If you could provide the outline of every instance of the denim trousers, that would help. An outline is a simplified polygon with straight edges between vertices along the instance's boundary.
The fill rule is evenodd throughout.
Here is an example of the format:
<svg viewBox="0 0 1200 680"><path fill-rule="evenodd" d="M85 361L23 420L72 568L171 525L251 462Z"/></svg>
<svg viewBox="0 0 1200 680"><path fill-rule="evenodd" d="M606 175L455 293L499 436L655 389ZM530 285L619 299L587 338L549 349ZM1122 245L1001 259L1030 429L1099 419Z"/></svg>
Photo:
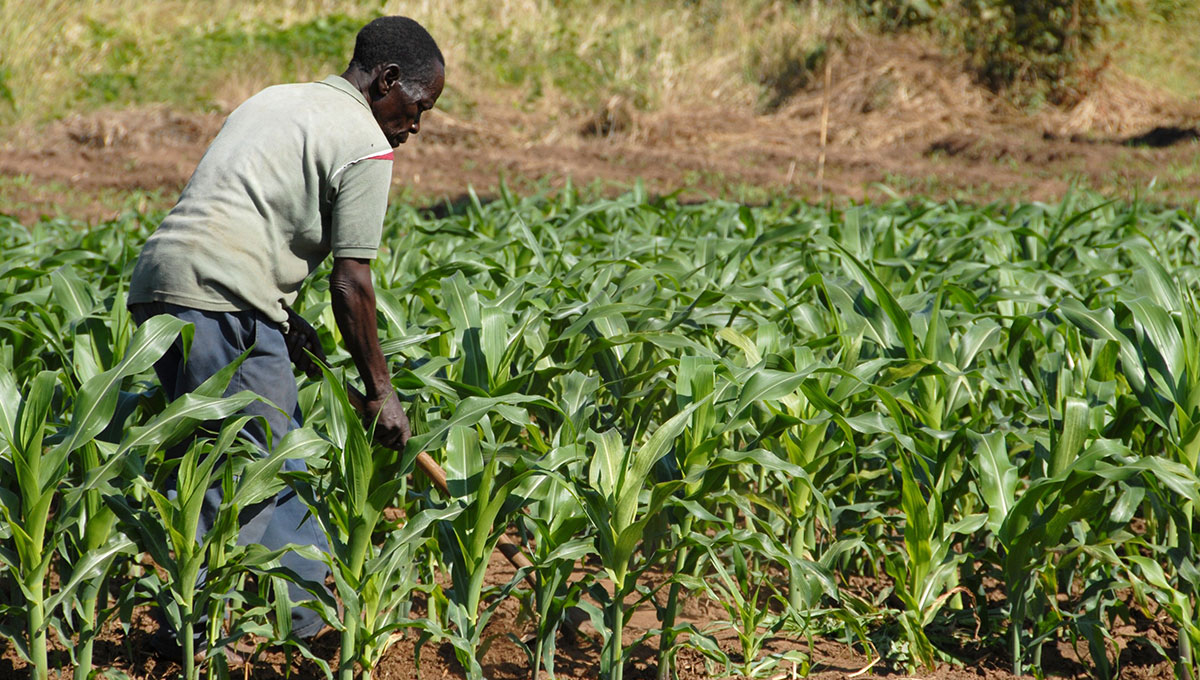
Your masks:
<svg viewBox="0 0 1200 680"><path fill-rule="evenodd" d="M257 311L219 312L199 310L167 303L156 302L130 306L132 315L138 325L159 314L169 314L194 325L193 339L185 362L181 342L178 338L154 367L168 398L173 400L192 390L247 351L251 351L232 378L225 392L226 397L246 389L270 401L276 407L257 401L242 409L245 414L260 416L269 424L269 435L256 417L240 433L264 451L277 445L288 431L301 425L297 385L281 328ZM268 549L278 549L290 544L312 546L328 554L328 541L305 504L291 489L284 489L275 497L244 509L239 516L238 545L260 544ZM326 564L288 552L280 562L303 579L323 584L329 572ZM293 632L301 638L314 636L324 625L318 613L306 607L296 606L291 613ZM215 521L223 497L219 483L206 492L196 539L200 541ZM294 603L312 599L312 595L295 583L289 583L289 596ZM282 468L286 471L305 470L304 461L286 460Z"/></svg>

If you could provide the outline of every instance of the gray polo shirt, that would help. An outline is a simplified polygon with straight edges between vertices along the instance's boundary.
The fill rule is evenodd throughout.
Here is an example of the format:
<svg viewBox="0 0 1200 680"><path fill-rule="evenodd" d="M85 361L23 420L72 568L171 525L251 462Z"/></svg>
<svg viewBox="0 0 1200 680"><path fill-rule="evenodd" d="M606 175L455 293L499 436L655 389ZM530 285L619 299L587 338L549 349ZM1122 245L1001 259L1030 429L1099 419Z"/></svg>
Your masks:
<svg viewBox="0 0 1200 680"><path fill-rule="evenodd" d="M284 306L294 303L300 283L332 252L335 257L374 258L379 245L392 171L392 150L361 93L342 77L332 76L321 82L272 86L251 97L232 113L204 155L174 208L145 244L132 275L128 303L160 301L208 311L258 310L281 324L287 317Z"/></svg>

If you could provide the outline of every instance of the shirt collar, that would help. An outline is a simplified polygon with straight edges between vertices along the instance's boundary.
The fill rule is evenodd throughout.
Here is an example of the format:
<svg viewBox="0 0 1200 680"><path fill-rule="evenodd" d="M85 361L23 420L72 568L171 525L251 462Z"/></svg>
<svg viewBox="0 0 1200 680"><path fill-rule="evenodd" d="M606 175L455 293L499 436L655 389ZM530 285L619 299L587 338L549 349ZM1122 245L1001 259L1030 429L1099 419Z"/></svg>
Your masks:
<svg viewBox="0 0 1200 680"><path fill-rule="evenodd" d="M337 75L331 75L319 82L335 88L352 96L369 111L370 107L362 92L347 80Z"/></svg>

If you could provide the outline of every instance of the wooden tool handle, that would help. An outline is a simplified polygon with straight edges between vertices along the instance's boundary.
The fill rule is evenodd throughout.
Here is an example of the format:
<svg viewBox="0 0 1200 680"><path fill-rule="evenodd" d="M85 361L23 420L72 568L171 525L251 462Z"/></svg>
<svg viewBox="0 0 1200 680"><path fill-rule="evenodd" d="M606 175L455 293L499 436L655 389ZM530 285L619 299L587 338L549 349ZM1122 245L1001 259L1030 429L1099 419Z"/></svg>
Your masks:
<svg viewBox="0 0 1200 680"><path fill-rule="evenodd" d="M533 565L521 550L521 546L505 534L501 534L498 539L497 549L518 569L527 568L524 579L531 588L536 587L536 581L532 571ZM440 491L448 497L453 497L449 490L445 471L427 452L421 451L416 458L416 464ZM346 384L348 398L351 404L360 414L365 415L367 399L358 389L351 385Z"/></svg>

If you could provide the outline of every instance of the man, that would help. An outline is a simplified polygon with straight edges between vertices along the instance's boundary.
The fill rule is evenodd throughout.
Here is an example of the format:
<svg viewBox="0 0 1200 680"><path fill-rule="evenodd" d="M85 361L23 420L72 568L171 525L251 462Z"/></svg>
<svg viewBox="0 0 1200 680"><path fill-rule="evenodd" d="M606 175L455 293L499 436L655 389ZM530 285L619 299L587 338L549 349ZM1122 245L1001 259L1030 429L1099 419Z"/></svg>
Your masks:
<svg viewBox="0 0 1200 680"><path fill-rule="evenodd" d="M232 113L204 155L174 208L144 246L131 278L128 304L138 324L157 314L171 314L195 325L193 340L186 362L178 342L154 368L171 400L191 390L246 351L251 352L230 383L228 393L251 389L279 408L256 402L246 412L265 418L270 434L255 420L243 434L265 450L300 422L293 364L313 378L321 372L305 351L324 357L314 329L290 308L304 279L332 252L334 259L329 287L334 317L365 386L367 417L376 421L375 436L382 445L402 449L410 435L407 417L393 388L377 335L375 298L369 266L379 246L392 172L393 149L419 131L421 114L433 107L444 86L444 59L433 38L414 20L395 16L373 20L358 33L351 64L343 74L314 83L273 86L253 96ZM328 548L324 536L295 494L286 490L275 499L243 512L239 543L278 548L290 543ZM301 638L315 635L323 625L315 611L299 606L292 611L293 629ZM289 555L284 564L306 579L323 583L328 571L324 564ZM212 524L221 500L219 487L207 494L199 532L201 537ZM296 602L312 596L294 585L290 595Z"/></svg>

